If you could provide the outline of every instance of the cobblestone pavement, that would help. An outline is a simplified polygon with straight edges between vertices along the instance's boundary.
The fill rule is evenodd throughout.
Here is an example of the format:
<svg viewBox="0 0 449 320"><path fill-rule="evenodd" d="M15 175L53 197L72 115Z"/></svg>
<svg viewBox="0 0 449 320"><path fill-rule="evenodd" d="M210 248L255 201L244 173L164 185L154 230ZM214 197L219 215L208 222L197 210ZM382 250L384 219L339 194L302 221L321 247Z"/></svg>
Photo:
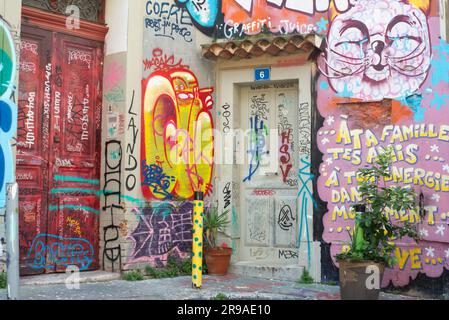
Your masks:
<svg viewBox="0 0 449 320"><path fill-rule="evenodd" d="M22 281L20 299L27 300L130 300L208 300L219 294L223 294L230 299L239 299L288 300L340 300L339 287L316 284L309 285L292 282L242 277L238 275L230 274L224 276L205 276L203 280L203 286L200 290L191 288L191 277L182 277L162 279L155 279L133 282L121 280L114 280L103 282L95 282L79 283L79 289L69 289L61 280L59 284L54 284L51 279L61 278L66 275L56 275L44 276L48 281ZM407 300L416 298L398 295L382 293L380 299L389 300ZM6 290L0 293L0 299L6 299Z"/></svg>

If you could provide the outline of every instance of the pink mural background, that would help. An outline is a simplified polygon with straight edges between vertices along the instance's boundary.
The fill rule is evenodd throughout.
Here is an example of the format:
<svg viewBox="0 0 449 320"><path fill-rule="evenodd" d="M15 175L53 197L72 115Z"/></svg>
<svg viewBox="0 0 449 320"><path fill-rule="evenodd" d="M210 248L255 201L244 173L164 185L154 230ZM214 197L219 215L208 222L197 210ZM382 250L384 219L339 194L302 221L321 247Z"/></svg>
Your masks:
<svg viewBox="0 0 449 320"><path fill-rule="evenodd" d="M358 199L354 188L357 184L353 173L373 158L382 146L393 145L396 151L394 171L399 182L411 183L418 193L423 193L427 215L421 220L418 213L391 213L390 218L394 220L405 220L418 224L421 240L418 244L410 239L399 240L395 254L399 263L392 269L387 270L383 282L383 287L391 282L396 286L406 285L421 272L431 277L440 277L444 268L449 269L449 127L447 123L448 60L449 46L440 40L439 19L437 14L432 15L427 1L414 1L414 5L399 0L386 1L363 0L349 11L335 18L331 23L326 54L319 58L319 66L323 72L317 81L318 99L317 103L319 111L325 120L317 136L319 148L323 155L318 182L320 199L329 203L323 221L324 227L323 240L331 244L331 256L335 256L350 239L349 234L355 221L349 213L350 205ZM364 31L369 35L364 39Z"/></svg>

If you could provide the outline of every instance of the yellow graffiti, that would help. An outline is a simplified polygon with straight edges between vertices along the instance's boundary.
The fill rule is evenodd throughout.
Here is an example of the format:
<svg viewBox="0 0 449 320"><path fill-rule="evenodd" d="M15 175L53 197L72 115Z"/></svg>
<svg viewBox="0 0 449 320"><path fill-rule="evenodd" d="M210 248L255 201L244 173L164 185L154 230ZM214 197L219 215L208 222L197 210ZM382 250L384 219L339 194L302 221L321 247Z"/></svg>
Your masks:
<svg viewBox="0 0 449 320"><path fill-rule="evenodd" d="M207 194L211 186L214 150L213 141L213 121L209 110L214 105L211 97L212 89L199 89L198 81L192 72L183 68L166 71L159 71L154 73L143 83L144 97L143 101L144 127L144 142L142 146L142 159L144 170L144 174L142 186L145 197L152 199L168 199L175 197L191 199L195 191L201 191Z"/></svg>
<svg viewBox="0 0 449 320"><path fill-rule="evenodd" d="M421 255L422 253L421 248L415 248L407 249L405 248L401 249L400 247L396 247L395 251L395 255L398 261L399 268L400 270L404 270L404 269L409 258L410 258L411 268L411 269L416 270L420 270L422 267L421 259Z"/></svg>
<svg viewBox="0 0 449 320"><path fill-rule="evenodd" d="M81 232L80 225L79 221L77 221L71 218L72 217L67 217L67 221L68 225L72 228L74 228L74 232L77 236L81 236Z"/></svg>

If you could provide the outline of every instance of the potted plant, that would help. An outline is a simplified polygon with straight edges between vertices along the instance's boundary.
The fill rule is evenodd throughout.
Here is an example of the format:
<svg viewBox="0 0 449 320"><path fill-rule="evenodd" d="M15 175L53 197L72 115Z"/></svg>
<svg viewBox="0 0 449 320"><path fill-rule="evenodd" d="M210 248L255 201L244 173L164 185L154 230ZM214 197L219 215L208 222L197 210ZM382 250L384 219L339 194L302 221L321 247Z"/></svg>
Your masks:
<svg viewBox="0 0 449 320"><path fill-rule="evenodd" d="M228 218L227 220L228 211L223 212L219 215L217 207L211 207L206 214L204 218L204 226L206 242L206 247L204 251L208 274L215 275L225 275L228 269L232 252L232 248L227 247L225 243L220 246L217 246L217 242L218 234L224 232L229 223Z"/></svg>
<svg viewBox="0 0 449 320"><path fill-rule="evenodd" d="M416 209L417 195L411 187L394 184L387 185L387 180L392 180L390 170L392 163L393 151L390 145L384 152L379 154L374 164L370 167L362 168L357 171L359 190L361 201L352 207L355 212L355 225L349 249L342 252L336 256L339 266L341 296L343 300L378 300L380 291L380 286L385 268L394 266L398 261L392 254L395 247L393 240L397 240L407 236L418 240L416 227L407 222L391 222L387 210L399 211ZM377 283L372 283L373 278Z"/></svg>

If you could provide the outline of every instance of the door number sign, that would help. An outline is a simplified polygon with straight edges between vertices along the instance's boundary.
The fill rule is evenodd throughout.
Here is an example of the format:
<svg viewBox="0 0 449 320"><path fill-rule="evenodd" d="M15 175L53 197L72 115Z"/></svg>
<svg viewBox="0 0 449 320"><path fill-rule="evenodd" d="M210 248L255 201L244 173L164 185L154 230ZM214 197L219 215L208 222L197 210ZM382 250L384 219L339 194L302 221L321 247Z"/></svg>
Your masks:
<svg viewBox="0 0 449 320"><path fill-rule="evenodd" d="M270 80L270 68L256 68L255 71L255 81L266 81Z"/></svg>

